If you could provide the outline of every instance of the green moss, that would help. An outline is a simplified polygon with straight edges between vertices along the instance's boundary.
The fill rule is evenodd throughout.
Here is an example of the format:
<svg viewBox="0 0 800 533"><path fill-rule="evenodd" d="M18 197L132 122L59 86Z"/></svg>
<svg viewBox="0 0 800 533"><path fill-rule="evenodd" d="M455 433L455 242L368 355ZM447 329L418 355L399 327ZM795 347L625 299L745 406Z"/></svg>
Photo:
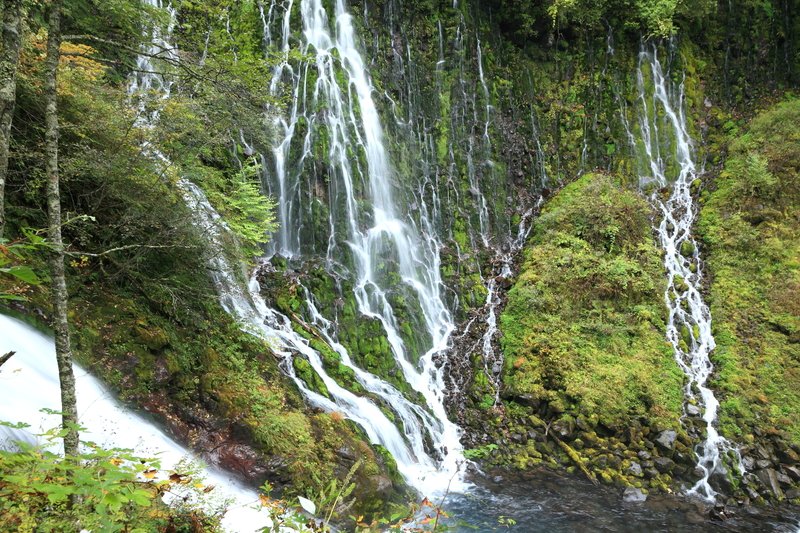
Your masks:
<svg viewBox="0 0 800 533"><path fill-rule="evenodd" d="M508 305L500 318L506 361L504 371L506 394L549 403L551 410L560 404L559 410L589 415L607 427L621 430L638 416L669 427L678 427L682 401L682 375L665 340L663 297L664 284L660 255L650 232L650 206L638 194L620 187L609 176L590 174L565 187L545 208L535 226L532 245L528 250L519 278L509 293Z"/></svg>
<svg viewBox="0 0 800 533"><path fill-rule="evenodd" d="M708 249L707 262L712 281L709 297L717 346L714 361L718 372L714 386L722 392L721 424L725 434L745 441L753 430L783 433L792 443L800 444L800 322L800 222L796 215L800 207L800 101L791 100L775 106L755 118L744 136L732 131L729 157L700 213L698 230Z"/></svg>

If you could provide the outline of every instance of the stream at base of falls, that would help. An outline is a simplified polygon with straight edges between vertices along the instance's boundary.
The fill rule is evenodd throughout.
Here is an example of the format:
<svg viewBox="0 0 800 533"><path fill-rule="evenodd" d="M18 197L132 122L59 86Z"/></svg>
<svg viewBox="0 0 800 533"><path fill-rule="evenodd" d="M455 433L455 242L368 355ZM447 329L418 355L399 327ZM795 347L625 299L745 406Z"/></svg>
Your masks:
<svg viewBox="0 0 800 533"><path fill-rule="evenodd" d="M668 496L652 497L643 503L624 503L619 489L595 486L581 478L542 471L525 476L512 476L504 472L470 478L472 488L465 493L449 494L444 506L450 517L443 521L458 532L506 530L523 532L642 531L687 532L702 531L767 531L797 533L800 520L800 508L787 506L776 510L759 510L757 514L749 514L747 509L738 510L738 515L724 522L710 518L699 510L698 504ZM57 408L59 395L52 339L17 319L0 315L0 329L4 343L19 352L0 371L0 420L16 421L23 418L33 425L31 433L58 425L58 418L38 412L41 407ZM88 428L84 435L103 445L133 448L138 455L159 453L163 468L168 469L192 453L174 441L146 418L123 408L103 385L81 368L76 366L79 391L79 411L81 423ZM233 477L212 469L205 469L206 482L215 484L218 496L234 500L233 508L226 516L224 526L228 532L251 532L266 524L267 518L250 507L257 499L255 491L241 485ZM9 435L9 428L1 428L0 443L8 437L29 439L30 433Z"/></svg>
<svg viewBox="0 0 800 533"><path fill-rule="evenodd" d="M623 501L622 489L595 485L583 478L541 470L523 476L502 472L470 479L474 486L470 493L451 495L443 507L451 517L445 521L457 533L499 531L557 533L606 532L735 532L756 531L786 533L800 533L800 507L782 507L778 509L738 509L736 515L723 520L709 516L704 505L696 498L689 500L669 495L649 497L644 503Z"/></svg>

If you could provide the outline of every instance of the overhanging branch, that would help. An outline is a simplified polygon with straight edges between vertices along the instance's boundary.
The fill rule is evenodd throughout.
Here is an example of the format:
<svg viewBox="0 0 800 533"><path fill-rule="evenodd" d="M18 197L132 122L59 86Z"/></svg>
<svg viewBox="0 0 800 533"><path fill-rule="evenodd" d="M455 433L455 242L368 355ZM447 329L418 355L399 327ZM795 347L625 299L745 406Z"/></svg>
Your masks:
<svg viewBox="0 0 800 533"><path fill-rule="evenodd" d="M9 352L1 356L0 357L0 367L8 361L16 352L12 351L9 351Z"/></svg>

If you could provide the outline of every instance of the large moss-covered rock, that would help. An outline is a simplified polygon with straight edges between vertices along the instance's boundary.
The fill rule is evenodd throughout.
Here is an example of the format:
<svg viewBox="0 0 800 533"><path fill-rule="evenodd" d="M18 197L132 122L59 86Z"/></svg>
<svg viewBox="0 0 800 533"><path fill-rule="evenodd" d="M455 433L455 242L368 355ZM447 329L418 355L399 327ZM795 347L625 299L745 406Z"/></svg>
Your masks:
<svg viewBox="0 0 800 533"><path fill-rule="evenodd" d="M501 318L506 363L504 375L506 397L556 404L560 410L580 414L616 431L629 427L631 419L639 417L670 427L677 426L682 402L682 376L664 336L663 280L660 253L652 237L649 204L636 193L619 187L609 176L590 174L568 186L549 203L536 223L534 236L519 277L509 294L508 304Z"/></svg>
<svg viewBox="0 0 800 533"><path fill-rule="evenodd" d="M674 474L688 474L693 464L689 438L681 426L683 376L665 339L664 279L661 255L652 235L650 204L637 192L625 188L612 176L590 173L573 182L548 201L538 219L518 277L508 294L508 300L500 321L505 362L500 406L473 406L469 423L476 426L474 446L491 442L501 445L488 461L525 469L542 464L582 473L600 482L627 485L650 490L667 490ZM669 462L660 458L666 455L653 443L665 431L674 436Z"/></svg>

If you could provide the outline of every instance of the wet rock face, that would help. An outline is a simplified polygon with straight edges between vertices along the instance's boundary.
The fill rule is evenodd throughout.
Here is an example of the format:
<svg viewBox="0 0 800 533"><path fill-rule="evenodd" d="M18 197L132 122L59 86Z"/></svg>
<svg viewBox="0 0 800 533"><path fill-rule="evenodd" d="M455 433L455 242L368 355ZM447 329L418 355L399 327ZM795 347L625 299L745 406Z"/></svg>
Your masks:
<svg viewBox="0 0 800 533"><path fill-rule="evenodd" d="M234 473L242 480L255 486L259 486L268 480L278 489L291 482L286 476L286 463L279 457L266 457L255 448L247 443L243 430L233 423L214 416L201 406L176 405L163 393L150 395L144 405L145 410L155 415L165 423L167 432L179 441L190 444L209 464Z"/></svg>

